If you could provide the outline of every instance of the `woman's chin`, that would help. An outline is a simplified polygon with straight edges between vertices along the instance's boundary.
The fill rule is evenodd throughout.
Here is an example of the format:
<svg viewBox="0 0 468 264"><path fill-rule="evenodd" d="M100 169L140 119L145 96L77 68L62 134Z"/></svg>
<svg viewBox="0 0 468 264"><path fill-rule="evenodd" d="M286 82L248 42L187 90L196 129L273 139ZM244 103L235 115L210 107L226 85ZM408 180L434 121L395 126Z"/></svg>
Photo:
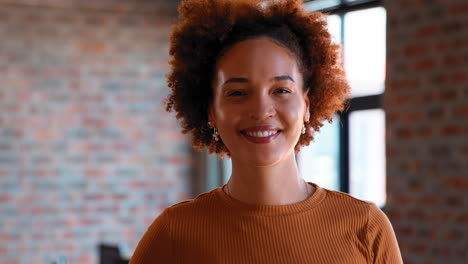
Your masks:
<svg viewBox="0 0 468 264"><path fill-rule="evenodd" d="M274 165L278 163L282 160L282 156L277 154L271 153L263 153L265 154L257 153L249 153L243 156L240 160L252 166L259 167L265 167Z"/></svg>

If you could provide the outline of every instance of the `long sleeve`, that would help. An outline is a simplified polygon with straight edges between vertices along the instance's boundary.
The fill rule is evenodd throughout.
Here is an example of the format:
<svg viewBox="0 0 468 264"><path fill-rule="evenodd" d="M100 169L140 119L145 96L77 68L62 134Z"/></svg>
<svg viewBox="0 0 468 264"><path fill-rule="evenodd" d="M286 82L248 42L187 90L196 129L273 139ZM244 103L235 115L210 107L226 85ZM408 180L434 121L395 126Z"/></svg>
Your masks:
<svg viewBox="0 0 468 264"><path fill-rule="evenodd" d="M148 229L140 241L130 261L130 264L141 264L164 263L170 263L172 258L172 246L170 234L169 208L166 208L153 222Z"/></svg>
<svg viewBox="0 0 468 264"><path fill-rule="evenodd" d="M400 251L394 231L392 226L388 218L381 209L373 203L370 206L368 224L367 228L368 234L368 239L370 254L373 258L373 262L378 264L383 263L403 263Z"/></svg>

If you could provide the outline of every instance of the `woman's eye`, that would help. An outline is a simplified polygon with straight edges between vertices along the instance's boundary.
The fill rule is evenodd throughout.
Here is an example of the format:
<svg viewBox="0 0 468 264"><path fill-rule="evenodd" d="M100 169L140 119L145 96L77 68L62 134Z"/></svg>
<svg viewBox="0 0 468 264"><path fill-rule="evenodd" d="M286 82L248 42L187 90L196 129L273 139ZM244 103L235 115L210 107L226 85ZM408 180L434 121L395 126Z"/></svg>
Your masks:
<svg viewBox="0 0 468 264"><path fill-rule="evenodd" d="M290 91L289 90L284 88L279 88L281 89L278 89L274 92L282 94L286 93L290 93Z"/></svg>
<svg viewBox="0 0 468 264"><path fill-rule="evenodd" d="M245 94L244 92L237 90L238 91L233 91L229 93L228 92L228 96L240 96Z"/></svg>

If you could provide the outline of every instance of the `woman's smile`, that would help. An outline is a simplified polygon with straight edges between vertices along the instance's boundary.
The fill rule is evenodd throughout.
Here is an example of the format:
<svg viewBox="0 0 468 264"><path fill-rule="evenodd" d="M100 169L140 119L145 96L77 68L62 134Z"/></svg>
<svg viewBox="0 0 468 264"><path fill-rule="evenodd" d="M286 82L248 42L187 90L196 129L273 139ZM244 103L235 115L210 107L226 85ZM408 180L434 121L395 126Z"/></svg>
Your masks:
<svg viewBox="0 0 468 264"><path fill-rule="evenodd" d="M269 143L276 139L280 134L281 133L281 129L270 126L259 126L255 127L251 127L247 129L243 130L239 132L248 140L253 143L258 144L264 144Z"/></svg>

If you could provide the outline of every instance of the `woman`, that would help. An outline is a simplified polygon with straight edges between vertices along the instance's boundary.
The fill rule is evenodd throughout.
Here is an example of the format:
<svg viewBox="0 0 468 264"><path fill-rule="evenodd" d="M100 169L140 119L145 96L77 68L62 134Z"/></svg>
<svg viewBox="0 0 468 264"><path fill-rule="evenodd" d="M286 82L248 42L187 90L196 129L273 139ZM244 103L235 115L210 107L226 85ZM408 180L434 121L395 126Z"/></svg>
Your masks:
<svg viewBox="0 0 468 264"><path fill-rule="evenodd" d="M167 111L174 110L182 124L184 133L191 133L193 145L199 149L205 148L221 156L226 155L232 159L232 175L226 185L165 209L149 228L139 244L130 264L163 263L402 263L398 245L391 225L384 213L373 203L356 199L346 194L324 189L313 183L305 183L296 166L295 153L313 139L313 131L318 131L325 120L330 121L335 111L342 110L349 89L339 62L338 45L332 44L324 18L320 13L305 13L299 0L256 1L222 0L192 0L182 2L179 8L182 20L174 29L171 39L171 71L168 76L168 83L172 91L167 100Z"/></svg>

